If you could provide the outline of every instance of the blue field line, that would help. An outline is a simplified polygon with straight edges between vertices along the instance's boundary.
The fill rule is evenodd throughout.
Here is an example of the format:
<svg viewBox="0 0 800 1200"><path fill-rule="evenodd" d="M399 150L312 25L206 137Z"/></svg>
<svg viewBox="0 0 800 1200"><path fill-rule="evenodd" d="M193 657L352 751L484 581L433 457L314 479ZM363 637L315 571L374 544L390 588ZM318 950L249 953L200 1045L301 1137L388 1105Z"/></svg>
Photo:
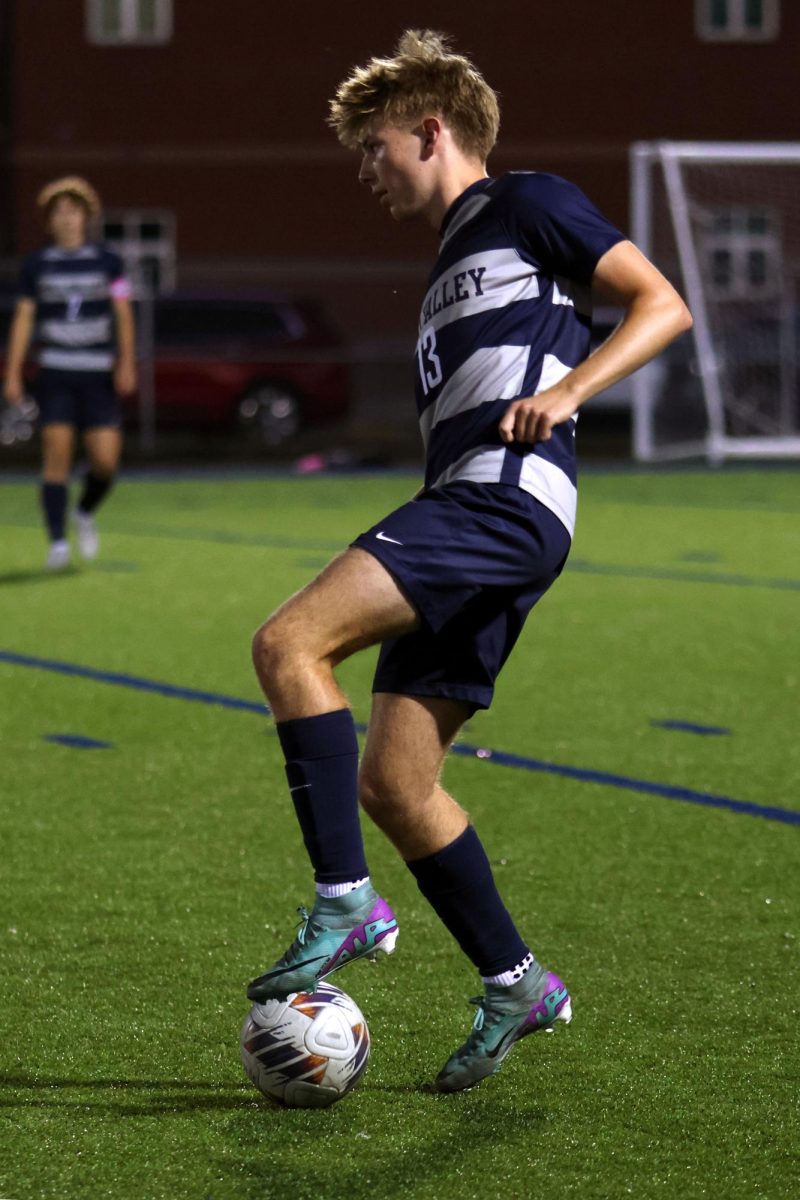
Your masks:
<svg viewBox="0 0 800 1200"><path fill-rule="evenodd" d="M333 555L345 549L345 539L300 538L277 534L241 534L229 531L165 525L121 526L109 525L106 531L114 535L167 540L189 541L201 543L294 551L315 551ZM573 557L568 560L564 574L576 573L624 578L722 586L729 587L800 591L800 579L762 577L712 571L686 570L665 567L593 562L589 560ZM34 522L27 520L4 519L0 524L13 527L36 528Z"/></svg>
<svg viewBox="0 0 800 1200"><path fill-rule="evenodd" d="M669 731L687 732L701 736L726 736L731 734L731 729L723 727L703 725L683 720L669 719L663 720L651 719L650 723L653 727L662 728Z"/></svg>
<svg viewBox="0 0 800 1200"><path fill-rule="evenodd" d="M0 650L0 661L19 666L33 668L162 695L168 697L252 712L261 715L270 715L266 704L218 693L180 687L163 682L122 673L104 671L78 665Z"/></svg>
<svg viewBox="0 0 800 1200"><path fill-rule="evenodd" d="M553 763L458 742L451 749L452 753L506 767L553 774L580 781L610 786L695 804L725 809L734 812L792 825L800 825L800 812L771 806L764 806L731 798L614 774ZM185 700L251 712L261 716L270 715L266 704L218 693L186 688L123 673L110 672L0 649L0 661L12 665L44 670ZM357 731L364 733L367 727L357 723Z"/></svg>
<svg viewBox="0 0 800 1200"><path fill-rule="evenodd" d="M553 774L568 778L661 796L669 799L718 808L792 825L800 825L800 811L794 811L771 806L765 806L681 787L640 780L607 772L567 766L529 758L505 752L470 746L458 742L451 749L451 753L495 763L504 766Z"/></svg>
<svg viewBox="0 0 800 1200"><path fill-rule="evenodd" d="M668 581L672 582L710 584L719 586L761 588L779 590L800 591L800 579L771 578L709 571L686 571L663 567L639 567L625 564L597 563L580 559L569 559L565 569L565 574L571 572L638 579Z"/></svg>
<svg viewBox="0 0 800 1200"><path fill-rule="evenodd" d="M291 551L306 550L324 551L333 554L341 551L344 547L344 539L303 538L278 534L242 534L224 530L155 524L141 525L122 525L106 524L103 529L109 534L150 539L172 540L254 548L282 549ZM39 523L29 519L3 518L0 525L15 528L38 529Z"/></svg>
<svg viewBox="0 0 800 1200"><path fill-rule="evenodd" d="M335 553L344 549L343 539L302 538L278 534L241 534L229 531L164 525L143 525L112 529L113 532L127 536L187 541L207 542L212 544L290 550L317 550Z"/></svg>
<svg viewBox="0 0 800 1200"><path fill-rule="evenodd" d="M57 734L43 734L43 740L72 748L83 749L108 749L113 748L113 743L88 737L84 735L70 734Z"/></svg>

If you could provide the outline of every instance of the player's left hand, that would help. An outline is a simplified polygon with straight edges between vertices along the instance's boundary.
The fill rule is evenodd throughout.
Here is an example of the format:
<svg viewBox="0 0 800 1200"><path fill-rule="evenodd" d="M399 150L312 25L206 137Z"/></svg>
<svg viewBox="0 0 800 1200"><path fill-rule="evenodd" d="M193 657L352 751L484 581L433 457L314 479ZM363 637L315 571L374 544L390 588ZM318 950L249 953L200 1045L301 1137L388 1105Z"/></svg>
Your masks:
<svg viewBox="0 0 800 1200"><path fill-rule="evenodd" d="M500 438L507 444L514 442L532 444L550 440L553 427L570 418L576 410L575 398L564 394L554 387L531 397L519 399L511 403L499 425Z"/></svg>
<svg viewBox="0 0 800 1200"><path fill-rule="evenodd" d="M119 395L129 395L136 391L138 383L136 366L132 363L118 363L114 370L114 383L115 389Z"/></svg>

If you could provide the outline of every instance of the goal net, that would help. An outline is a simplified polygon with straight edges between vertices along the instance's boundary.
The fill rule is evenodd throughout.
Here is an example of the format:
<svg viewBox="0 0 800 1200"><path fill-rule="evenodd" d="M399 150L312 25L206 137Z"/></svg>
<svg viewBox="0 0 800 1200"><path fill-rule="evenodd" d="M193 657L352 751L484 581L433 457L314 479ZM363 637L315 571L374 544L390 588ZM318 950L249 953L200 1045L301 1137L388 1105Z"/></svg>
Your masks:
<svg viewBox="0 0 800 1200"><path fill-rule="evenodd" d="M633 377L634 456L643 461L702 456L716 464L730 457L800 456L800 375L798 369L800 334L800 144L641 142L631 147L632 239L680 290L695 317L693 330Z"/></svg>

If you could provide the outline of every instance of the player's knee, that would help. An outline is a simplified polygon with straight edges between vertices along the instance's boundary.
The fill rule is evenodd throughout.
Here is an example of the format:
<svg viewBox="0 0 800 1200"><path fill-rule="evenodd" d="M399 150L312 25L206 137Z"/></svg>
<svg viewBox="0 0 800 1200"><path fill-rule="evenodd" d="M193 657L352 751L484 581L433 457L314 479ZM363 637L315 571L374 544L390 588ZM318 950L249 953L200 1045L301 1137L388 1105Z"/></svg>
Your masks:
<svg viewBox="0 0 800 1200"><path fill-rule="evenodd" d="M296 664L297 650L290 632L278 618L273 617L266 621L255 633L252 643L252 656L255 669L264 687L270 682L279 680L284 672Z"/></svg>
<svg viewBox="0 0 800 1200"><path fill-rule="evenodd" d="M382 770L379 763L373 766L364 763L359 774L359 802L368 816L380 826L382 817L388 812L393 810L397 802L396 790L392 780L387 772Z"/></svg>
<svg viewBox="0 0 800 1200"><path fill-rule="evenodd" d="M71 470L71 457L68 452L48 450L43 456L42 471L42 476L45 482L52 483L63 483L68 480Z"/></svg>
<svg viewBox="0 0 800 1200"><path fill-rule="evenodd" d="M279 641L274 635L271 621L267 621L257 629L253 637L251 648L253 664L259 676L267 672L279 656Z"/></svg>

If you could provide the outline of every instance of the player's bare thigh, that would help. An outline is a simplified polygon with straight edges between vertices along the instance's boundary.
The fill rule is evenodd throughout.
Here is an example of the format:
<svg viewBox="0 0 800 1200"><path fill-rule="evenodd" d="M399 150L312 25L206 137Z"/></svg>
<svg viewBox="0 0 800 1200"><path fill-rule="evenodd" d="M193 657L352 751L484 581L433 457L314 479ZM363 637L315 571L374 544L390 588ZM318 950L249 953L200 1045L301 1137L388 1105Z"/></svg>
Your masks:
<svg viewBox="0 0 800 1200"><path fill-rule="evenodd" d="M460 701L434 697L416 697L378 692L374 697L366 744L362 756L359 780L360 801L365 810L408 861L435 853L455 840L468 825L468 816L439 783L442 764L451 744L469 714L468 706Z"/></svg>
<svg viewBox="0 0 800 1200"><path fill-rule="evenodd" d="M258 677L279 721L326 711L343 703L341 695L332 691L332 668L355 652L388 638L415 630L420 622L415 610L390 573L371 554L351 547L327 566L316 579L284 603L256 633L253 644L253 657Z"/></svg>
<svg viewBox="0 0 800 1200"><path fill-rule="evenodd" d="M392 576L380 562L369 553L358 548L349 548L334 560L309 584L285 602L267 622L265 628L279 629L282 638L292 643L301 643L305 653L337 663L357 650L391 637L401 635L419 627L419 618L411 603Z"/></svg>

